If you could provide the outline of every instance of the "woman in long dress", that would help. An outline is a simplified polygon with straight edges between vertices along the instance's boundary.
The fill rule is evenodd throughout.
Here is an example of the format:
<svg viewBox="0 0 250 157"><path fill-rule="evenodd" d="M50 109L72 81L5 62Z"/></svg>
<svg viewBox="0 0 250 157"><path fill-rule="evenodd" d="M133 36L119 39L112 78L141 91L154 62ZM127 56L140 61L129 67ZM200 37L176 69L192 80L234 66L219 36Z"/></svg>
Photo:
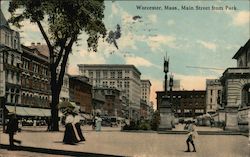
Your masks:
<svg viewBox="0 0 250 157"><path fill-rule="evenodd" d="M68 144L74 145L75 144L79 141L78 140L76 136L76 134L73 123L74 122L74 118L72 114L68 114L66 117L65 122L65 130L64 134L63 143Z"/></svg>
<svg viewBox="0 0 250 157"><path fill-rule="evenodd" d="M86 141L84 137L81 129L80 116L79 115L75 115L74 119L74 123L78 136L80 140L78 141Z"/></svg>
<svg viewBox="0 0 250 157"><path fill-rule="evenodd" d="M96 127L96 131L101 131L101 124L102 120L99 114L97 112L96 120L95 118Z"/></svg>

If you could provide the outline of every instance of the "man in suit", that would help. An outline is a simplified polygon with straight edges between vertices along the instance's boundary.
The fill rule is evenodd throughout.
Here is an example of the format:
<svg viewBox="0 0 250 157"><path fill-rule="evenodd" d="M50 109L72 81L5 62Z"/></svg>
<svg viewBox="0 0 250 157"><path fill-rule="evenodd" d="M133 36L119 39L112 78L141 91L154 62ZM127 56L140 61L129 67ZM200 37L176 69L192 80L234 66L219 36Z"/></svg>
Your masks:
<svg viewBox="0 0 250 157"><path fill-rule="evenodd" d="M21 144L21 141L19 140L15 140L14 138L14 134L18 131L20 131L18 127L18 121L15 114L13 113L9 113L10 119L9 117L9 122L7 123L7 127L6 131L9 135L9 138L10 150L16 149L15 148L14 142L20 144Z"/></svg>

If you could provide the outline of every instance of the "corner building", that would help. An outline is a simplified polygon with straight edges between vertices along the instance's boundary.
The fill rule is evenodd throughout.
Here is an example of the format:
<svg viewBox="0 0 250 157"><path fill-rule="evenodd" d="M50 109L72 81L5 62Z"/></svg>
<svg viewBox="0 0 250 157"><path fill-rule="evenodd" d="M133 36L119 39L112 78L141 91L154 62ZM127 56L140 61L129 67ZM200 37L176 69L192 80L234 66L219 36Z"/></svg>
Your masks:
<svg viewBox="0 0 250 157"><path fill-rule="evenodd" d="M93 87L112 87L117 89L121 91L128 98L129 102L129 118L136 119L140 118L140 109L141 87L141 82L140 78L141 74L139 70L133 65L115 64L79 64L78 66L80 75L88 77Z"/></svg>

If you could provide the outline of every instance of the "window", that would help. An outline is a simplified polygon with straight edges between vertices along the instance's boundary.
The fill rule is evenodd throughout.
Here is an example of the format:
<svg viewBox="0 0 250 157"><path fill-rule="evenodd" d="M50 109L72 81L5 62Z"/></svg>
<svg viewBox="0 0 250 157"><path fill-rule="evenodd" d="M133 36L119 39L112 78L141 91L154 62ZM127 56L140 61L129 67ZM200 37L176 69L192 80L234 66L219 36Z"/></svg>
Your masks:
<svg viewBox="0 0 250 157"><path fill-rule="evenodd" d="M14 65L14 55L12 53L11 58L11 65Z"/></svg>
<svg viewBox="0 0 250 157"><path fill-rule="evenodd" d="M89 77L92 78L93 78L93 71L89 71Z"/></svg>
<svg viewBox="0 0 250 157"><path fill-rule="evenodd" d="M210 98L210 103L212 103L212 98Z"/></svg>
<svg viewBox="0 0 250 157"><path fill-rule="evenodd" d="M213 90L212 91L211 89L210 94L213 95Z"/></svg>
<svg viewBox="0 0 250 157"><path fill-rule="evenodd" d="M103 78L108 78L108 76L106 75L108 75L107 71L103 71Z"/></svg>
<svg viewBox="0 0 250 157"><path fill-rule="evenodd" d="M115 71L111 71L111 72L110 75L111 73L111 78L115 78Z"/></svg>
<svg viewBox="0 0 250 157"><path fill-rule="evenodd" d="M118 71L118 78L122 78L122 71Z"/></svg>
<svg viewBox="0 0 250 157"><path fill-rule="evenodd" d="M7 51L5 54L5 63L8 63L8 57L9 55Z"/></svg>

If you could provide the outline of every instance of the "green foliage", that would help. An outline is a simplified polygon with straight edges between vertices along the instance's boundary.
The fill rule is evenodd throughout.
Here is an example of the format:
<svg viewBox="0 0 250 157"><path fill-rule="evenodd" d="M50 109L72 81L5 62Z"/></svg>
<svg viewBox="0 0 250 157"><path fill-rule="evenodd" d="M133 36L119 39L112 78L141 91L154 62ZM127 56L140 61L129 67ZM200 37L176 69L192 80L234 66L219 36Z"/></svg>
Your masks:
<svg viewBox="0 0 250 157"><path fill-rule="evenodd" d="M87 39L89 49L97 51L97 46L99 37L105 37L106 33L106 29L104 24L102 20L104 17L104 0L13 0L10 2L9 11L11 13L11 17L9 21L18 27L21 27L20 22L27 19L34 23L45 21L48 26L48 31L50 40L52 40L55 46L62 46L66 38L68 42L68 40L72 38L76 41L78 39L74 36L80 35L81 31L85 31L89 36L88 41ZM16 14L17 10L22 10L22 14Z"/></svg>
<svg viewBox="0 0 250 157"><path fill-rule="evenodd" d="M159 111L155 111L152 117L151 123L150 126L151 124L151 129L157 131L158 127L160 123L160 115Z"/></svg>

